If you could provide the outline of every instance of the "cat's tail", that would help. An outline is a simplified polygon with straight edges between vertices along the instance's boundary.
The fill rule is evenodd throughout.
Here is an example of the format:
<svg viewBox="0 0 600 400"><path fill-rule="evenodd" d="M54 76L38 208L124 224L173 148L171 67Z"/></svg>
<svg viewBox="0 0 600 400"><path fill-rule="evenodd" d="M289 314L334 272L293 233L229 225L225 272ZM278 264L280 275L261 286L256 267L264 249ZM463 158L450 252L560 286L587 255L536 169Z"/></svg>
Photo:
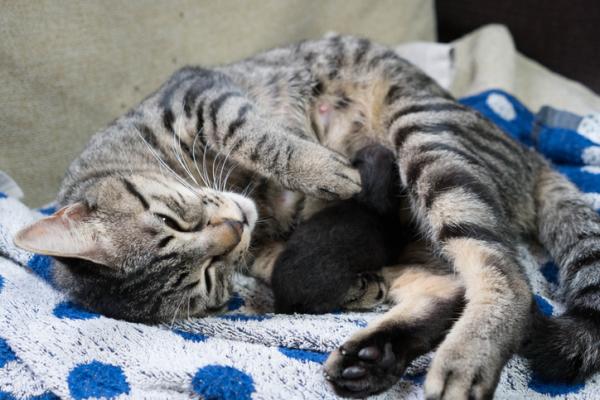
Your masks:
<svg viewBox="0 0 600 400"><path fill-rule="evenodd" d="M545 165L540 172L536 193L538 233L541 242L549 252L559 267L560 275L560 289L566 305L566 313L557 317L546 317L535 311L531 326L531 331L522 348L523 355L530 359L532 368L541 377L548 380L579 381L600 370L600 215L584 202L581 192L568 179Z"/></svg>

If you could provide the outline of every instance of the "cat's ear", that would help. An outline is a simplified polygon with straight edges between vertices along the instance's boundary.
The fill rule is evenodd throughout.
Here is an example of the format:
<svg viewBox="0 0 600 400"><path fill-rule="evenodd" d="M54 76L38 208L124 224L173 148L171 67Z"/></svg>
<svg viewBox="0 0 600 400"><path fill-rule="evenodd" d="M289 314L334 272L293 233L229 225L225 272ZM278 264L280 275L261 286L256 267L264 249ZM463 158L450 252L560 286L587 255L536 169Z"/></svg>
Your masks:
<svg viewBox="0 0 600 400"><path fill-rule="evenodd" d="M78 258L109 266L108 260L109 250L102 231L100 224L97 220L90 218L91 210L82 203L76 203L62 208L52 215L39 220L19 231L16 235L14 241L18 247L36 253L59 257Z"/></svg>

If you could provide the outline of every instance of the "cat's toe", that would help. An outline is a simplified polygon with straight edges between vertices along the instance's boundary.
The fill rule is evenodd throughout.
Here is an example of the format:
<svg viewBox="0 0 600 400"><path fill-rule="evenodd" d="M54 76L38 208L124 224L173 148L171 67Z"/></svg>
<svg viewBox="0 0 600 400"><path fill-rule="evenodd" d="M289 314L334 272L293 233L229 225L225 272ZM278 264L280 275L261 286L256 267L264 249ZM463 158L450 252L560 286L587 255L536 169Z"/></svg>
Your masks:
<svg viewBox="0 0 600 400"><path fill-rule="evenodd" d="M379 393L388 389L398 380L405 368L405 362L403 357L397 357L390 342L380 344L348 342L331 354L325 365L325 372L326 378L331 384L336 393L340 396L345 397L360 398Z"/></svg>
<svg viewBox="0 0 600 400"><path fill-rule="evenodd" d="M427 375L425 383L426 400L447 400L454 399L485 400L492 399L503 364L498 358L493 356L483 357L474 356L472 352L448 352L446 348L441 348L436 355Z"/></svg>

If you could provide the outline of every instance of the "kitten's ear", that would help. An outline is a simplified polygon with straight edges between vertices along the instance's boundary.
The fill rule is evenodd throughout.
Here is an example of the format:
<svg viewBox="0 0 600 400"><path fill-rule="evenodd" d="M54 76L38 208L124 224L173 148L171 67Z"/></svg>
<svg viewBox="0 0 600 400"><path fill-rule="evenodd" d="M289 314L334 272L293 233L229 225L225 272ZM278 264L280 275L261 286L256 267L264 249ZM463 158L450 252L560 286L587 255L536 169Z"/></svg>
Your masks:
<svg viewBox="0 0 600 400"><path fill-rule="evenodd" d="M108 247L102 237L99 222L90 218L91 210L82 203L76 203L62 208L52 215L37 221L19 231L15 236L14 243L21 248L36 253L60 257L85 259L99 264L108 265Z"/></svg>

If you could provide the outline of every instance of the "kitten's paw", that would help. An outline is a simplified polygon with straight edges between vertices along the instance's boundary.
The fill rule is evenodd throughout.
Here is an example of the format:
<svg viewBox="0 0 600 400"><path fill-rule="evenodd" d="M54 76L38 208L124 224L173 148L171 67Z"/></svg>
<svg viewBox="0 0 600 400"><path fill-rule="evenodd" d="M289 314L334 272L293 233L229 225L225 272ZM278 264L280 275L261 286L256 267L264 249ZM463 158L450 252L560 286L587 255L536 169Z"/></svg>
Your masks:
<svg viewBox="0 0 600 400"><path fill-rule="evenodd" d="M331 353L325 364L325 377L332 385L337 395L344 397L361 398L383 392L396 383L404 371L408 361L406 356L401 352L395 351L389 337L376 333L358 341L351 340L345 343L338 349Z"/></svg>
<svg viewBox="0 0 600 400"><path fill-rule="evenodd" d="M475 400L492 399L504 363L503 358L485 350L490 348L489 343L479 347L476 343L463 343L459 346L449 346L450 343L442 345L437 351L425 381L425 396L427 400Z"/></svg>
<svg viewBox="0 0 600 400"><path fill-rule="evenodd" d="M296 151L294 155L295 160L290 163L286 185L291 189L298 190L315 197L328 200L343 199L349 198L361 191L361 179L359 173L345 157L318 144L307 143L305 147Z"/></svg>
<svg viewBox="0 0 600 400"><path fill-rule="evenodd" d="M359 310L372 308L384 302L389 289L383 277L380 273L363 273L358 276L354 284L351 286L342 303L343 308L350 310Z"/></svg>

